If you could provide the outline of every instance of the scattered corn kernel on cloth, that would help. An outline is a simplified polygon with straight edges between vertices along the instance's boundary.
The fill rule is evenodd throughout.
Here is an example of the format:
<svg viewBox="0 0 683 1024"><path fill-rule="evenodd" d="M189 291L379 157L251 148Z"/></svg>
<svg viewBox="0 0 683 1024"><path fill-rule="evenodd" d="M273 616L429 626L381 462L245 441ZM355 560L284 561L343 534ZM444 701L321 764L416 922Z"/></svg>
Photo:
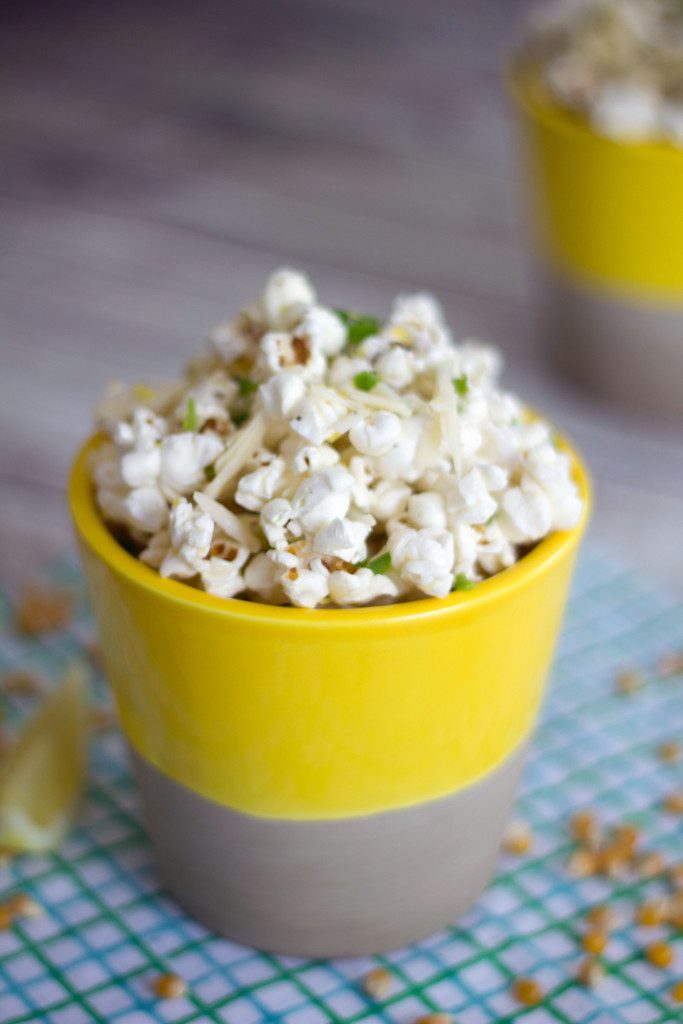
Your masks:
<svg viewBox="0 0 683 1024"><path fill-rule="evenodd" d="M0 869L0 900L22 889L44 907L43 916L18 920L0 932L0 1021L4 1024L41 1021L50 1024L197 1022L312 1024L371 1021L407 1024L436 1011L448 1012L458 1024L523 1021L527 1024L640 1024L678 1020L681 1012L670 992L683 973L683 934L664 927L644 928L634 924L634 908L642 900L668 891L666 879L571 877L566 865L573 848L565 826L572 812L590 807L608 824L632 820L642 828L644 848L660 851L670 864L683 861L683 817L664 810L666 795L683 787L683 766L658 757L661 744L683 737L683 677L657 671L662 654L683 649L683 602L595 546L584 548L541 721L530 755L515 815L531 827L533 848L522 856L502 855L495 878L472 910L451 927L414 946L371 959L312 961L259 953L211 933L184 914L161 884L145 834L122 742L115 727L94 737L86 800L77 827L58 854L21 856ZM5 597L0 604L0 674L22 666L54 679L90 638L92 629L76 568L63 565L49 581L73 587L79 596L77 614L65 631L22 639L12 628L12 607ZM588 907L607 900L621 919L601 958L607 974L595 989L580 985L574 978L584 955L579 944ZM376 965L390 970L393 985L385 999L374 1001L363 992L363 977ZM179 975L188 983L185 997L161 1001L153 995L153 981L166 971ZM544 995L536 1006L520 1007L510 990L519 976L534 978ZM648 963L644 948L663 937L675 951L672 967L660 970ZM628 695L615 693L615 674L630 665L643 669L643 687ZM4 694L3 708L10 723L24 714L31 700ZM94 674L96 699L108 700L103 679Z"/></svg>

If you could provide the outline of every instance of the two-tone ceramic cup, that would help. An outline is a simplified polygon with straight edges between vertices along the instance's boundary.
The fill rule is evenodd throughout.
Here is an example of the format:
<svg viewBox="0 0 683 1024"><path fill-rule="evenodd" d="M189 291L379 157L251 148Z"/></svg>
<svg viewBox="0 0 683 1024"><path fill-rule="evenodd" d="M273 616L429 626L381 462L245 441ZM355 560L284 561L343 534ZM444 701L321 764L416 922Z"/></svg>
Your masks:
<svg viewBox="0 0 683 1024"><path fill-rule="evenodd" d="M517 110L534 245L542 272L543 340L565 373L580 383L632 409L676 417L683 416L683 210L683 149L667 144L622 143L596 134L584 119L555 105L548 97L535 70L520 60L509 71L510 90Z"/></svg>
<svg viewBox="0 0 683 1024"><path fill-rule="evenodd" d="M312 611L215 597L159 575L122 549L97 511L87 466L96 438L77 457L70 480L70 502L108 674L114 689L160 869L180 902L205 924L244 943L280 952L319 956L373 953L417 939L451 922L475 900L490 876L542 694L589 505L588 483L578 458L574 469L587 509L577 528L548 537L514 566L469 592L389 606Z"/></svg>

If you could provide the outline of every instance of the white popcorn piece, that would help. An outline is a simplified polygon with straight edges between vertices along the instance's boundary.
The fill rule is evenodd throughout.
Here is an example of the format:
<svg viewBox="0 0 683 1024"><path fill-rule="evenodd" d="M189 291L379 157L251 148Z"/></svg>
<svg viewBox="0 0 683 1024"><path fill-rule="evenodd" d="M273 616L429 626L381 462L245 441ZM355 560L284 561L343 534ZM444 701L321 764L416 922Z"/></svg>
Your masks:
<svg viewBox="0 0 683 1024"><path fill-rule="evenodd" d="M149 449L127 451L122 454L120 462L120 474L123 481L129 488L153 487L157 484L161 470L161 451L159 447L153 447Z"/></svg>
<svg viewBox="0 0 683 1024"><path fill-rule="evenodd" d="M245 590L245 581L240 572L239 562L218 557L211 557L201 565L199 572L204 589L209 593L219 597L228 598L233 597Z"/></svg>
<svg viewBox="0 0 683 1024"><path fill-rule="evenodd" d="M183 432L168 436L162 441L161 449L160 485L172 495L187 495L205 481L204 468L214 462L223 451L224 445L219 439L212 435Z"/></svg>
<svg viewBox="0 0 683 1024"><path fill-rule="evenodd" d="M166 431L165 421L150 409L145 407L139 407L134 410L129 420L123 420L116 424L113 435L115 443L121 448L139 451L149 451L161 440Z"/></svg>
<svg viewBox="0 0 683 1024"><path fill-rule="evenodd" d="M342 570L333 571L328 578L329 597L333 603L342 607L352 605L365 605L375 601L380 598L393 598L397 596L398 589L395 583L389 576L380 573L376 574L367 568L361 568L352 573Z"/></svg>
<svg viewBox="0 0 683 1024"><path fill-rule="evenodd" d="M197 574L202 567L202 563L209 553L214 531L214 522L208 514L197 511L187 499L181 498L175 503L170 512L169 518L170 548L159 569L161 576L173 576L181 578L188 578Z"/></svg>
<svg viewBox="0 0 683 1024"><path fill-rule="evenodd" d="M415 375L415 363L412 354L401 346L393 346L377 360L376 369L381 378L394 388L401 389L407 387L412 381Z"/></svg>
<svg viewBox="0 0 683 1024"><path fill-rule="evenodd" d="M363 560L367 554L365 542L374 524L374 520L369 516L369 521L365 521L336 518L319 529L314 536L312 544L314 551L324 555L335 556L351 563L355 563Z"/></svg>
<svg viewBox="0 0 683 1024"><path fill-rule="evenodd" d="M281 548L286 546L290 539L287 533L287 528L294 518L290 501L284 498L274 498L263 505L260 515L260 524L267 541L272 548Z"/></svg>
<svg viewBox="0 0 683 1024"><path fill-rule="evenodd" d="M346 329L339 317L333 312L321 306L312 306L306 310L296 329L296 335L308 340L313 348L328 358L337 356L343 348L346 342Z"/></svg>
<svg viewBox="0 0 683 1024"><path fill-rule="evenodd" d="M322 573L303 568L292 568L281 577L282 588L292 604L297 607L308 608L314 608L325 600L329 594L328 576Z"/></svg>
<svg viewBox="0 0 683 1024"><path fill-rule="evenodd" d="M388 452L398 441L401 436L401 420L393 413L380 411L361 420L352 427L349 432L349 439L356 450L362 455L379 456Z"/></svg>
<svg viewBox="0 0 683 1024"><path fill-rule="evenodd" d="M635 83L622 82L613 82L605 85L598 93L592 103L590 116L591 122L597 131L614 139L628 141L638 141L656 135L660 120L659 100L656 93Z"/></svg>
<svg viewBox="0 0 683 1024"><path fill-rule="evenodd" d="M306 396L292 411L290 422L290 428L311 444L318 446L323 444L338 432L339 423L347 410L347 405L339 396L317 395Z"/></svg>
<svg viewBox="0 0 683 1024"><path fill-rule="evenodd" d="M307 445L302 447L293 455L292 464L297 473L306 474L336 465L340 460L339 454L331 445L323 444L319 446Z"/></svg>
<svg viewBox="0 0 683 1024"><path fill-rule="evenodd" d="M275 375L260 385L259 392L263 405L264 410L272 416L278 418L286 418L304 397L306 393L306 385L301 375L291 370L286 370Z"/></svg>
<svg viewBox="0 0 683 1024"><path fill-rule="evenodd" d="M131 526L145 533L156 533L165 525L168 519L168 507L165 499L159 488L153 486L133 488L122 501L122 507Z"/></svg>
<svg viewBox="0 0 683 1024"><path fill-rule="evenodd" d="M408 524L416 529L429 528L444 530L447 525L447 519L445 502L442 495L435 492L426 492L410 495L407 499Z"/></svg>
<svg viewBox="0 0 683 1024"><path fill-rule="evenodd" d="M316 531L336 518L345 518L349 509L354 478L343 466L339 465L312 474L303 480L297 489L291 506L305 531Z"/></svg>
<svg viewBox="0 0 683 1024"><path fill-rule="evenodd" d="M244 508L256 512L260 511L265 503L274 497L283 484L286 468L285 460L276 456L265 465L261 466L252 472L244 475L239 480L235 496L236 502Z"/></svg>
<svg viewBox="0 0 683 1024"><path fill-rule="evenodd" d="M286 598L280 582L281 568L265 553L258 553L250 560L244 572L244 580L246 588L258 596L262 601L273 604L279 604L284 602Z"/></svg>
<svg viewBox="0 0 683 1024"><path fill-rule="evenodd" d="M316 294L308 278L301 272L288 268L281 268L272 274L268 280L261 301L261 305L266 322L273 330L288 330L301 312L301 308L314 305L316 301Z"/></svg>

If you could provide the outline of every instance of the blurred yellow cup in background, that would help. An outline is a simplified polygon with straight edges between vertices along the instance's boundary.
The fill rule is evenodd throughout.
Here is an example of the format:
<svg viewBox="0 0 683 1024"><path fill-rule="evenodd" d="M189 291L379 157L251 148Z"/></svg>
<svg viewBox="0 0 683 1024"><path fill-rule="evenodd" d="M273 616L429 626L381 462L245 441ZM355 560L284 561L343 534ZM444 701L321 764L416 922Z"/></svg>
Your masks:
<svg viewBox="0 0 683 1024"><path fill-rule="evenodd" d="M535 70L520 60L509 70L508 81L519 116L521 146L534 244L544 278L545 341L564 370L572 377L600 394L634 408L672 416L683 416L683 149L666 144L623 143L596 134L583 118L551 102Z"/></svg>

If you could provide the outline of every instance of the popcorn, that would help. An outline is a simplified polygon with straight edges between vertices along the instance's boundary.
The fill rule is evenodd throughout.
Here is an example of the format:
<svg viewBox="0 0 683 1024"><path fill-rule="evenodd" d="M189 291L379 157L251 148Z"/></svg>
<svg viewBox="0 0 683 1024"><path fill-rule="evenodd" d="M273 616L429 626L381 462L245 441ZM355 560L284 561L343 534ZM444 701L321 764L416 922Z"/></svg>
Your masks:
<svg viewBox="0 0 683 1024"><path fill-rule="evenodd" d="M345 517L349 509L351 500L350 490L353 485L353 477L343 466L335 466L310 475L299 486L294 496L292 506L303 528L308 531L318 530L333 519Z"/></svg>
<svg viewBox="0 0 683 1024"><path fill-rule="evenodd" d="M239 480L235 497L236 502L244 508L256 512L261 510L264 504L272 498L283 484L285 472L285 464L284 459L277 457L252 472L245 475Z"/></svg>
<svg viewBox="0 0 683 1024"><path fill-rule="evenodd" d="M329 594L333 603L340 606L364 604L368 604L380 598L385 597L393 598L397 595L398 589L395 583L389 576L373 573L369 568L360 568L354 573L338 570L331 573L328 580Z"/></svg>
<svg viewBox="0 0 683 1024"><path fill-rule="evenodd" d="M529 61L539 69L553 99L569 109L585 116L598 133L623 142L666 141L677 146L683 145L683 92L681 88L681 68L683 64L683 7L668 0L561 0L540 10L532 17L526 50Z"/></svg>
<svg viewBox="0 0 683 1024"><path fill-rule="evenodd" d="M161 454L159 479L162 489L173 496L187 495L196 489L205 479L204 468L214 462L223 449L221 440L209 434L201 434L189 432L181 432L166 437L161 445Z"/></svg>
<svg viewBox="0 0 683 1024"><path fill-rule="evenodd" d="M267 283L260 304L267 324L274 329L288 329L296 320L296 313L299 308L313 305L316 300L315 292L307 277L299 271L283 268L272 275Z"/></svg>
<svg viewBox="0 0 683 1024"><path fill-rule="evenodd" d="M292 604L298 607L313 608L325 600L329 593L328 577L322 573L306 569L291 568L281 579L282 588Z"/></svg>
<svg viewBox="0 0 683 1024"><path fill-rule="evenodd" d="M366 550L365 541L375 522L371 516L362 521L337 518L323 526L318 530L313 539L313 547L316 552L325 555L332 555L343 560L353 563L362 561L366 556Z"/></svg>
<svg viewBox="0 0 683 1024"><path fill-rule="evenodd" d="M399 419L395 414L388 412L379 412L361 420L353 426L349 432L349 439L356 450L362 454L370 456L377 456L387 453L398 441L401 436L401 424Z"/></svg>
<svg viewBox="0 0 683 1024"><path fill-rule="evenodd" d="M338 313L320 304L309 281L295 270L282 270L271 277L261 298L211 334L212 353L191 363L185 386L174 386L161 401L134 387L109 405L103 423L110 437L95 452L92 470L97 502L108 523L123 531L140 560L163 576L184 580L222 599L244 598L305 608L344 607L448 595L452 590L465 591L513 564L528 548L554 530L571 529L583 512L569 457L552 443L549 424L528 414L518 399L499 390L500 359L496 351L475 341L454 345L439 305L430 295L399 296L385 324L373 317Z"/></svg>
<svg viewBox="0 0 683 1024"><path fill-rule="evenodd" d="M202 567L200 563L205 559L209 552L214 530L214 523L209 515L198 511L186 499L180 498L171 510L169 518L170 548L162 562L159 571L162 576L174 576L186 578L196 575Z"/></svg>

